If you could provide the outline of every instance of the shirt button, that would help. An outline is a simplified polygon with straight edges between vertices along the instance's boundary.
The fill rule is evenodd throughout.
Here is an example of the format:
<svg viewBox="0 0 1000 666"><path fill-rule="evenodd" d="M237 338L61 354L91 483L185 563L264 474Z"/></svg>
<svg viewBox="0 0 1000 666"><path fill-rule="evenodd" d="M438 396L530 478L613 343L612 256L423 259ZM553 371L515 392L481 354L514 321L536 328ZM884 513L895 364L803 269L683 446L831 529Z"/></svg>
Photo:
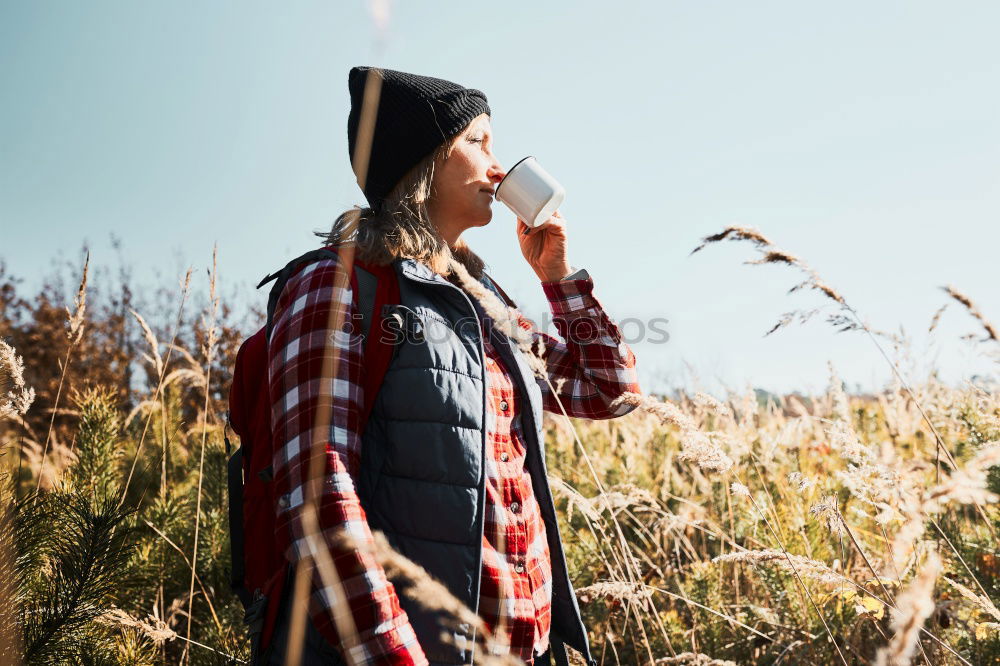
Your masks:
<svg viewBox="0 0 1000 666"><path fill-rule="evenodd" d="M519 513L521 508L521 507L520 503L515 501L511 503L510 508L513 513Z"/></svg>
<svg viewBox="0 0 1000 666"><path fill-rule="evenodd" d="M505 400L501 400L500 404L500 408L504 411L506 412L509 406L507 401Z"/></svg>
<svg viewBox="0 0 1000 666"><path fill-rule="evenodd" d="M516 573L520 574L524 573L525 569L524 563L520 561L518 561L515 565L514 569Z"/></svg>
<svg viewBox="0 0 1000 666"><path fill-rule="evenodd" d="M507 462L509 459L509 454L505 451L500 453L500 458L501 462Z"/></svg>

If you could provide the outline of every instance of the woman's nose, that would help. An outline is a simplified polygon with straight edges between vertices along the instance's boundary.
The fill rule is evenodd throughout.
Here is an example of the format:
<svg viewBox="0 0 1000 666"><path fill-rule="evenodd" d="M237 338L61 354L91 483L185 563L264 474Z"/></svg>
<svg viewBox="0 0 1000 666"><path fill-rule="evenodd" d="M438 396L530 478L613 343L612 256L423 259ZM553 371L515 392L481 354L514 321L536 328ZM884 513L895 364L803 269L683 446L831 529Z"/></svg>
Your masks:
<svg viewBox="0 0 1000 666"><path fill-rule="evenodd" d="M495 165L491 166L488 172L488 177L492 183L493 182L498 183L503 180L506 174L505 170L498 164L493 164Z"/></svg>

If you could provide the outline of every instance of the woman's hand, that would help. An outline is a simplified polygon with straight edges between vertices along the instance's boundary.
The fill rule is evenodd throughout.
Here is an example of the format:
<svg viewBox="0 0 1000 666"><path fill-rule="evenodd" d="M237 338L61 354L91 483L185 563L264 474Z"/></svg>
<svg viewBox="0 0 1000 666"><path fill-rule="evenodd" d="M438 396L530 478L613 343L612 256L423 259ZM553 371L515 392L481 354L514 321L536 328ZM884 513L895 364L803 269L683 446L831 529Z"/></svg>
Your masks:
<svg viewBox="0 0 1000 666"><path fill-rule="evenodd" d="M565 220L556 210L544 225L534 228L529 227L525 221L517 218L517 234L521 250L525 258L541 281L558 281L570 273L571 267L567 258L567 241Z"/></svg>

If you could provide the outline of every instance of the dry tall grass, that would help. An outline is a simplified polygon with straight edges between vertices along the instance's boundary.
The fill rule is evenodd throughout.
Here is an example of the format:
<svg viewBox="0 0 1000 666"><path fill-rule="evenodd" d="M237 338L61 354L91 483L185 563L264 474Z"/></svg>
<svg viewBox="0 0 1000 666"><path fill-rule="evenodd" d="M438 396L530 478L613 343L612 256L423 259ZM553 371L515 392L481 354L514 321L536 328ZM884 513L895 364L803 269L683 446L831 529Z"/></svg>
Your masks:
<svg viewBox="0 0 1000 666"><path fill-rule="evenodd" d="M891 382L875 395L847 395L832 368L829 389L824 394L774 396L756 392L719 396L695 392L621 397L639 408L619 420L592 422L546 413L546 453L570 567L600 664L1000 663L1000 562L996 539L1000 485L1000 399L995 385L968 382L958 387L906 376L887 352ZM111 664L231 663L248 655L238 602L227 590L228 548L225 525L225 452L219 415L240 331L213 292L201 312L184 306L188 285L172 296L176 315L151 324L128 309L155 311L131 300L92 296L73 325L56 298L24 300L0 283L5 305L0 324L0 389L0 439L14 495L4 500L24 514L33 492L98 494L111 489L136 513L128 531L134 551L83 627L73 628ZM32 544L15 538L18 514L7 512L0 561L5 571L27 571L31 580L1 586L0 636L6 657L37 641L25 611L54 574L51 564L26 562ZM706 240L734 239L752 242L764 255L759 262L789 265L838 310L829 323L882 339L816 272L754 230L734 229ZM453 610L458 621L470 616L414 567L383 549L378 556L404 591ZM970 299L951 287L949 292L988 332L981 345L997 345L991 324ZM502 303L470 288L503 323ZM485 635L482 658L505 647ZM65 394L74 397L69 408L59 406Z"/></svg>

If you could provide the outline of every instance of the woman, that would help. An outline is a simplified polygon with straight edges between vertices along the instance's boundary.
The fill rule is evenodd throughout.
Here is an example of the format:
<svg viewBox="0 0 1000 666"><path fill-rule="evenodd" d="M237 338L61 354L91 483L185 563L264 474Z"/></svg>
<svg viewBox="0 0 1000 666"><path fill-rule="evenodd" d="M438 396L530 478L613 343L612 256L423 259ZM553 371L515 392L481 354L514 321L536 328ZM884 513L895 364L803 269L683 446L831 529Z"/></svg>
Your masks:
<svg viewBox="0 0 1000 666"><path fill-rule="evenodd" d="M474 659L474 632L398 593L369 551L340 549L333 538L341 529L368 548L374 530L383 531L393 548L422 566L485 621L502 645L490 648L535 664L566 663L566 643L594 664L568 574L546 476L541 434L542 410L598 419L620 417L632 408L608 406L622 391L638 391L634 355L594 297L591 277L568 264L566 226L558 213L544 226L530 231L521 219L516 226L522 253L538 277L565 342L537 330L529 331L542 349L548 377L538 381L523 354L471 294L469 278L490 286L481 261L463 240L464 231L490 223L495 189L505 173L494 155L489 108L484 94L448 81L390 70L354 67L349 76L352 107L348 123L349 152L369 206L344 212L325 236L329 246L353 245L356 257L371 264L392 265L399 275L401 304L418 316L427 332L424 340L402 343L376 396L363 396L364 348L355 330L328 330L333 308L347 322L357 318L357 295L335 280L338 260L322 260L305 266L286 284L276 307L269 347L275 478L279 491L279 529L291 529L294 544L287 555L292 562L308 553L300 518L305 457L321 397L317 388L324 357L340 355L331 391L336 398L326 439L325 481L319 509L320 523L350 607L357 636L339 637L318 572L314 576L303 663L405 664L468 664ZM290 616L287 600L271 647L271 663L283 663ZM361 437L359 415L368 400L375 401ZM452 259L465 268L464 277L448 269Z"/></svg>

